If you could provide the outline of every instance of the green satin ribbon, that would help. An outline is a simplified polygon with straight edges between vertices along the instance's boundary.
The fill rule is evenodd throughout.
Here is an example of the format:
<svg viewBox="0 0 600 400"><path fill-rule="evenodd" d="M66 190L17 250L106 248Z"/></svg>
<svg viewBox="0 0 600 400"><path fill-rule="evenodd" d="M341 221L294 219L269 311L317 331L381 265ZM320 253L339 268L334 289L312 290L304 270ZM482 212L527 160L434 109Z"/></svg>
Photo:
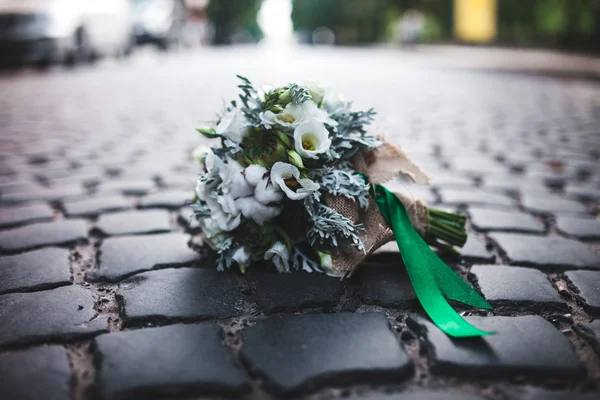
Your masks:
<svg viewBox="0 0 600 400"><path fill-rule="evenodd" d="M376 202L382 214L393 230L398 247L417 297L430 318L443 332L453 337L475 337L489 335L493 333L481 330L470 324L458 314L449 304L447 299L457 301L478 308L488 309L492 308L487 302L435 254L414 228L402 203L396 196L381 185L373 185L373 191Z"/></svg>

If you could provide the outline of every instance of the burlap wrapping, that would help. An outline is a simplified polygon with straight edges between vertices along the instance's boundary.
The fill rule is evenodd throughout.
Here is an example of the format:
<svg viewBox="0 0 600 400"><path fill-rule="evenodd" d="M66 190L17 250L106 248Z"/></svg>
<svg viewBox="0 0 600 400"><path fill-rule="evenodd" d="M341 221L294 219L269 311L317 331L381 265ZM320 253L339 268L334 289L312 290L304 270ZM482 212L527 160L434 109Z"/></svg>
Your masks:
<svg viewBox="0 0 600 400"><path fill-rule="evenodd" d="M360 208L357 201L339 196L329 196L325 198L326 204L354 222L363 226L363 230L357 234L363 242L365 253L355 249L348 253L342 253L332 257L332 271L328 271L329 275L348 277L362 261L380 247L394 239L394 234L389 225L385 220L373 198L369 198L369 207L365 210ZM369 181L374 184L382 184L401 174L407 174L415 183L424 184L429 183L429 178L419 166L412 162L402 150L386 143L384 145L374 150L363 151L353 158L352 162L355 169L369 177ZM427 229L428 212L426 203L401 193L394 193L402 202L414 227L420 235L424 236Z"/></svg>

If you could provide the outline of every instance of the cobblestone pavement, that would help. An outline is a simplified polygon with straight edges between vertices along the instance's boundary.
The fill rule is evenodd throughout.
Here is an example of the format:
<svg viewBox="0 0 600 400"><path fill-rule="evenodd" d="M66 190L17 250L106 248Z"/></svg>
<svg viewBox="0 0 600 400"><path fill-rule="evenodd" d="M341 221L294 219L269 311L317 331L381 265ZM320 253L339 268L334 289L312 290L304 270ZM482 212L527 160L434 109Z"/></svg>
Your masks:
<svg viewBox="0 0 600 400"><path fill-rule="evenodd" d="M385 49L296 50L281 54L240 48L146 57L72 70L24 71L0 75L0 399L168 398L201 399L222 397L327 399L596 399L600 388L600 223L597 218L600 189L600 85L592 82L447 69L411 54ZM470 238L460 257L447 262L491 302L493 312L459 310L477 326L498 332L484 339L450 340L425 318L393 246L387 246L369 260L350 281L303 273L281 275L253 268L245 275L216 272L212 255L203 248L185 205L197 174L188 154L201 141L193 127L210 120L236 92L234 73L244 74L255 82L281 84L294 79L314 78L336 87L360 107L375 106L379 114L375 129L411 151L434 178L432 187L417 187L398 182L394 185L441 207L464 210L469 216Z"/></svg>

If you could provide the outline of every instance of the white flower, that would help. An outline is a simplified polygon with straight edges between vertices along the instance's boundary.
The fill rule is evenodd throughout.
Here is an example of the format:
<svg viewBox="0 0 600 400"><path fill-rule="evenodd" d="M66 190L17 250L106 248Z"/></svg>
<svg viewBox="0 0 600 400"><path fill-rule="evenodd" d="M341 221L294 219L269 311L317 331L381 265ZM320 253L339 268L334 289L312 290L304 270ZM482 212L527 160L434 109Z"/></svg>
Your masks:
<svg viewBox="0 0 600 400"><path fill-rule="evenodd" d="M248 266L250 263L250 254L246 251L245 247L241 247L233 254L232 259L237 262L239 266L244 267Z"/></svg>
<svg viewBox="0 0 600 400"><path fill-rule="evenodd" d="M320 105L321 101L322 101L327 90L325 87L321 86L318 82L313 81L309 81L304 84L304 86L309 92L314 102L318 105Z"/></svg>
<svg viewBox="0 0 600 400"><path fill-rule="evenodd" d="M320 188L320 185L309 179L299 179L300 175L299 169L289 163L277 162L272 166L270 177L272 182L280 188L287 196L290 200L300 200L307 197ZM293 191L290 187L297 187L297 191Z"/></svg>
<svg viewBox="0 0 600 400"><path fill-rule="evenodd" d="M329 115L327 111L320 108L312 101L305 101L302 105L304 111L303 122L313 120L317 121L321 123L326 123L331 126L337 126L337 122L329 117Z"/></svg>
<svg viewBox="0 0 600 400"><path fill-rule="evenodd" d="M342 96L337 92L329 89L325 95L323 101L323 108L329 112L333 112L338 110L341 108L345 107L346 104Z"/></svg>
<svg viewBox="0 0 600 400"><path fill-rule="evenodd" d="M304 118L305 109L301 105L297 105L289 103L284 110L276 114L271 111L267 111L260 113L260 117L263 122L268 125L279 125L279 126L295 128Z"/></svg>
<svg viewBox="0 0 600 400"><path fill-rule="evenodd" d="M304 158L310 158L317 159L318 155L328 151L331 145L331 140L329 137L329 133L322 123L313 120L304 122L297 127L294 131L295 150Z"/></svg>
<svg viewBox="0 0 600 400"><path fill-rule="evenodd" d="M323 271L329 276L336 277L340 277L342 276L347 272L343 271L338 271L333 268L332 262L332 258L331 254L319 251L317 251L320 259L320 266Z"/></svg>
<svg viewBox="0 0 600 400"><path fill-rule="evenodd" d="M271 260L276 267L279 272L290 272L289 257L289 252L287 248L284 243L280 242L276 242L270 249L265 252L264 259L267 260Z"/></svg>
<svg viewBox="0 0 600 400"><path fill-rule="evenodd" d="M246 119L242 111L236 108L234 108L225 113L215 128L216 133L237 143L240 143L245 136L249 133L249 123Z"/></svg>
<svg viewBox="0 0 600 400"><path fill-rule="evenodd" d="M231 195L235 199L247 196L253 192L253 188L246 180L243 173L244 169L237 161L230 158L228 158L226 164L219 165L219 175L222 180L220 187L224 193Z"/></svg>
<svg viewBox="0 0 600 400"><path fill-rule="evenodd" d="M236 201L236 205L239 209L244 217L252 220L261 226L265 224L265 222L269 221L279 215L281 211L280 207L264 205L251 196L237 199Z"/></svg>
<svg viewBox="0 0 600 400"><path fill-rule="evenodd" d="M267 172L266 168L257 164L250 164L244 171L245 179L250 185L255 186L261 181Z"/></svg>
<svg viewBox="0 0 600 400"><path fill-rule="evenodd" d="M198 163L201 167L203 170L205 166L205 161L208 154L212 152L211 148L205 145L201 145L197 147L192 151L192 157L194 161Z"/></svg>
<svg viewBox="0 0 600 400"><path fill-rule="evenodd" d="M281 201L283 197L283 194L279 187L272 184L267 177L258 182L255 189L254 194L255 199L259 202L265 205Z"/></svg>
<svg viewBox="0 0 600 400"><path fill-rule="evenodd" d="M211 211L211 217L212 223L216 223L218 227L221 231L231 231L238 227L241 221L240 211L231 196L225 195L218 196L212 192L206 197L205 201Z"/></svg>

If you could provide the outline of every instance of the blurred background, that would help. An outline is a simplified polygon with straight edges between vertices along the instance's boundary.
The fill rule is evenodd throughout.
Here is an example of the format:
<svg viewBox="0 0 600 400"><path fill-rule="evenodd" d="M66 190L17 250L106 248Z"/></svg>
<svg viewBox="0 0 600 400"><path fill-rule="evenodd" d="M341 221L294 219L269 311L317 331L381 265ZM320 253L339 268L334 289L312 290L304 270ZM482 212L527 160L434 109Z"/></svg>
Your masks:
<svg viewBox="0 0 600 400"><path fill-rule="evenodd" d="M294 44L356 46L385 45L409 48L416 44L456 44L556 49L588 53L600 53L600 1L595 0L415 0L88 0L0 0L0 59L3 65L35 64L45 66L54 63L72 65L107 57L125 58L143 46L165 51L236 44L276 44L280 46Z"/></svg>

